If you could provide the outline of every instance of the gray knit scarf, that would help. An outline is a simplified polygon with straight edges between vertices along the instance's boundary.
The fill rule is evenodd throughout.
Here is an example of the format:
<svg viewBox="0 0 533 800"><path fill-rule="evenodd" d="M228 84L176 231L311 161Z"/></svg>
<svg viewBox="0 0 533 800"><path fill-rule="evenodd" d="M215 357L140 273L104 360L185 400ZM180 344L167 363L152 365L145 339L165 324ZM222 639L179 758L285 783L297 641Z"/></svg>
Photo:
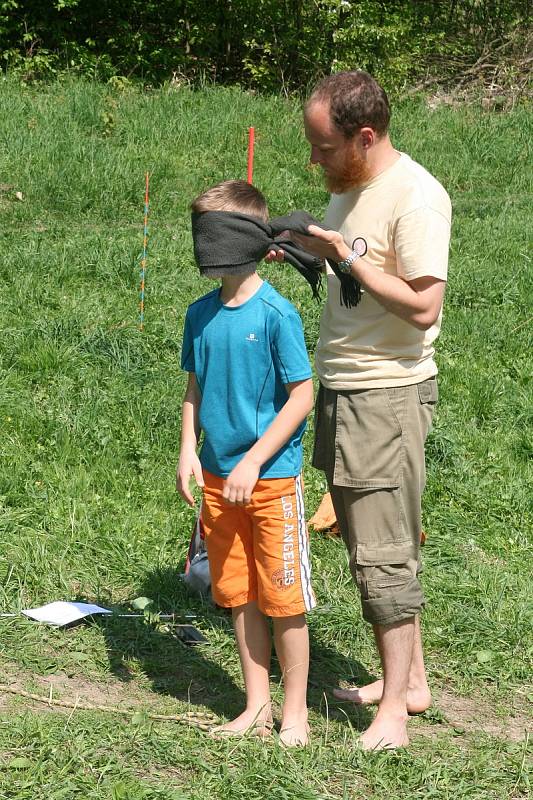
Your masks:
<svg viewBox="0 0 533 800"><path fill-rule="evenodd" d="M210 211L192 214L192 229L195 258L201 273L207 274L211 271L227 270L229 275L253 270L259 261L263 259L269 250L283 250L286 260L299 271L311 286L314 297L319 300L323 262L310 254L291 240L280 236L286 230L308 235L308 226L313 224L327 231L325 226L305 211L296 211L288 215L273 218L267 224L256 217L237 212ZM357 280L339 270L336 262L327 261L340 281L340 303L352 308L359 303L361 294L360 285Z"/></svg>

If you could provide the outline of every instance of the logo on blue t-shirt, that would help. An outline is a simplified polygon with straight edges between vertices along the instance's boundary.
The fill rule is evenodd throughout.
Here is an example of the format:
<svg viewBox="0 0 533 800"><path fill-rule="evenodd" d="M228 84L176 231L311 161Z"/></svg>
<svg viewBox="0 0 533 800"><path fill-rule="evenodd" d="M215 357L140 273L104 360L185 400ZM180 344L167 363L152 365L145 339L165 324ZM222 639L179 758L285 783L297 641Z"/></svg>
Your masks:
<svg viewBox="0 0 533 800"><path fill-rule="evenodd" d="M247 335L245 340L253 342L257 342L259 341L255 333L252 332Z"/></svg>

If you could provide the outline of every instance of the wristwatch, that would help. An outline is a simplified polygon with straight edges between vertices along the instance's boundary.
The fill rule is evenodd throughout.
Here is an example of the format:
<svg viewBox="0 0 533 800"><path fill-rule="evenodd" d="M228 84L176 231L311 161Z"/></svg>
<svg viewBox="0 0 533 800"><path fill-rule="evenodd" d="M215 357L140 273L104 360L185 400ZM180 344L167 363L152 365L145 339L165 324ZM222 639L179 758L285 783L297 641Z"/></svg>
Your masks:
<svg viewBox="0 0 533 800"><path fill-rule="evenodd" d="M352 250L348 256L342 261L338 263L338 267L341 272L346 274L350 274L352 265L357 261L357 259L366 254L367 250L367 245L366 240L362 237L356 237L352 244Z"/></svg>

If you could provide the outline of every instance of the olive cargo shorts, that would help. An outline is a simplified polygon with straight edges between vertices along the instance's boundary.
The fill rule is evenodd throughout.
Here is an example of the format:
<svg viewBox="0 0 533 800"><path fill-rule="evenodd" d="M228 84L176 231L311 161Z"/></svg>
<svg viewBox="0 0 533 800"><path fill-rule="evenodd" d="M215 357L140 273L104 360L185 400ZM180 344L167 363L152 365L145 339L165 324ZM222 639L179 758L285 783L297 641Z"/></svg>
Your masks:
<svg viewBox="0 0 533 800"><path fill-rule="evenodd" d="M436 380L432 378L417 384L399 387L336 392L320 385L315 412L315 441L312 465L325 472L341 533L349 554L350 569L360 592L364 619L373 624L388 625L407 619L420 612L425 602L418 577L421 567L419 559L421 524L421 498L425 483L424 444L430 427L438 393Z"/></svg>

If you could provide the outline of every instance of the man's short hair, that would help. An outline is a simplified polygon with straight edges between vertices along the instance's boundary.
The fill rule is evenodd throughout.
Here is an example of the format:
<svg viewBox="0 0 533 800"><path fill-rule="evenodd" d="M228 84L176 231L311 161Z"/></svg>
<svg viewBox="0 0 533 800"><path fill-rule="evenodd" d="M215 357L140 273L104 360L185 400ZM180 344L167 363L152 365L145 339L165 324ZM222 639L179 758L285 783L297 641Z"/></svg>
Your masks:
<svg viewBox="0 0 533 800"><path fill-rule="evenodd" d="M229 180L220 183L205 191L192 201L191 206L192 213L202 213L210 211L225 211L242 213L259 218L264 222L268 222L268 210L267 203L263 195L257 188L243 180Z"/></svg>
<svg viewBox="0 0 533 800"><path fill-rule="evenodd" d="M346 139L352 138L359 129L366 126L372 128L380 136L385 135L388 130L391 113L389 101L386 93L377 81L368 73L362 70L355 70L336 73L325 78L317 84L307 102L306 108L317 102L329 104L331 119L336 128L340 130Z"/></svg>

